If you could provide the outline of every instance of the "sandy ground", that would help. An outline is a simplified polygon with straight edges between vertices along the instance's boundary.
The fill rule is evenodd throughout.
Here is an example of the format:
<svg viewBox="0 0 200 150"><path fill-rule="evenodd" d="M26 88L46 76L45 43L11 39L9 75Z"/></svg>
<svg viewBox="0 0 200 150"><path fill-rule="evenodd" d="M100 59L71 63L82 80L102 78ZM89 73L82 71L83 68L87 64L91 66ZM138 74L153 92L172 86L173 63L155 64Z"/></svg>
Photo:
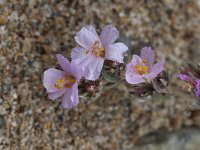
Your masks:
<svg viewBox="0 0 200 150"><path fill-rule="evenodd" d="M179 67L188 61L199 62L200 58L200 0L153 0L103 0L99 1L89 0L48 0L44 1L40 0L0 0L0 149L4 150L69 150L93 150L97 149L101 150L132 150L136 146L145 145L145 135L162 131L163 135L169 133L182 129L182 127L197 127L197 131L200 124L200 115L199 106L195 97L183 91L179 87L183 85L174 75ZM62 109L59 102L54 102L49 100L42 84L43 71L50 67L57 67L55 54L61 53L67 57L70 53L71 49L76 46L73 36L82 27L86 25L93 25L100 31L105 24L111 24L117 27L120 33L119 41L123 41L129 46L130 50L129 55L132 53L138 53L143 46L151 46L156 52L158 57L165 57L166 62L165 66L170 73L170 85L169 87L170 95L166 97L160 97L132 98L125 96L126 91L122 85L104 93L96 102L81 102L75 109L68 110ZM154 133L155 137L154 142L161 142L165 141L164 136L158 136Z"/></svg>

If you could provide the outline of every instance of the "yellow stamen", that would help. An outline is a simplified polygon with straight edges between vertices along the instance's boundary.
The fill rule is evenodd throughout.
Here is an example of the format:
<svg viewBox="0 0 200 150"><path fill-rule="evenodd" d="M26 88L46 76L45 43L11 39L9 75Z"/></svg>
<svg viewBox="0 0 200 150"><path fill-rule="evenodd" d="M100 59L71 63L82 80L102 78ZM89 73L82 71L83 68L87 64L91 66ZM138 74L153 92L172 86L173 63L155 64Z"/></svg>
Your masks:
<svg viewBox="0 0 200 150"><path fill-rule="evenodd" d="M62 86L59 84L55 84L55 88L60 89L62 89Z"/></svg>
<svg viewBox="0 0 200 150"><path fill-rule="evenodd" d="M65 79L69 81L68 82L72 83L76 82L76 79L73 77Z"/></svg>
<svg viewBox="0 0 200 150"><path fill-rule="evenodd" d="M105 55L105 51L104 47L102 47L99 41L95 41L94 45L93 46L92 54L93 54L98 57L103 57L104 59Z"/></svg>
<svg viewBox="0 0 200 150"><path fill-rule="evenodd" d="M137 64L135 67L136 70L138 74L143 75L144 74L148 74L149 72L148 73L149 68L146 66L141 66Z"/></svg>
<svg viewBox="0 0 200 150"><path fill-rule="evenodd" d="M141 66L137 65L135 67L136 69L141 68Z"/></svg>
<svg viewBox="0 0 200 150"><path fill-rule="evenodd" d="M57 80L54 86L56 87L54 88L61 89L64 87L68 88L72 86L74 82L75 84L76 80L73 76L64 76L66 77ZM67 83L65 83L66 80Z"/></svg>
<svg viewBox="0 0 200 150"><path fill-rule="evenodd" d="M146 66L142 68L144 69L143 70L147 71L148 69L148 67Z"/></svg>
<svg viewBox="0 0 200 150"><path fill-rule="evenodd" d="M56 81L58 82L56 83L60 84L64 82L66 80L64 79L60 79Z"/></svg>
<svg viewBox="0 0 200 150"><path fill-rule="evenodd" d="M144 64L146 64L146 59L143 59L142 62Z"/></svg>

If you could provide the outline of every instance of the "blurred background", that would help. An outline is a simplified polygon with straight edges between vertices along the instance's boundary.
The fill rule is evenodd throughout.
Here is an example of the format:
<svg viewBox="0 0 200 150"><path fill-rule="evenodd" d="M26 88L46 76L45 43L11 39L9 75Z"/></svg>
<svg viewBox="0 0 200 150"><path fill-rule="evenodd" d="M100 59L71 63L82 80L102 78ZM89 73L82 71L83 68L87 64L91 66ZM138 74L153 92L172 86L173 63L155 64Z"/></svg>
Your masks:
<svg viewBox="0 0 200 150"><path fill-rule="evenodd" d="M196 63L200 63L200 0L81 0L0 0L0 149L5 150L117 150L199 150L200 144L200 113L199 106L195 97L183 91L181 87L184 83L178 80L175 75L178 71L178 68L186 64L188 60ZM130 50L129 55L133 53L138 54L143 46L151 46L155 51L158 58L164 57L166 61L165 66L167 70L170 70L170 84L169 89L170 95L166 98L153 97L137 98L130 98L126 96L126 90L120 86L104 93L97 101L91 102L80 102L77 107L70 110L64 109L61 107L60 103L49 100L42 84L43 71L49 68L58 66L56 61L55 54L60 53L68 58L72 48L76 46L74 39L75 33L80 30L82 26L93 25L99 32L107 24L112 24L119 30L120 36L119 40L127 44Z"/></svg>

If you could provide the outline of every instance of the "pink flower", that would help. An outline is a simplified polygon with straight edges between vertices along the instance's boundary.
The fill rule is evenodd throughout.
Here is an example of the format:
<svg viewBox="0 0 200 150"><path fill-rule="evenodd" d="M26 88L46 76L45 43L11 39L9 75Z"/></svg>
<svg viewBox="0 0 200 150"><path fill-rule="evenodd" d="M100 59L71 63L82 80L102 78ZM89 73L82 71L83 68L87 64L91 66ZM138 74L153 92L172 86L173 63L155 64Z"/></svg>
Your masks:
<svg viewBox="0 0 200 150"><path fill-rule="evenodd" d="M118 30L114 27L111 26L113 25L105 25L99 37L95 30L92 26L88 26L84 27L76 34L75 39L78 45L79 46L73 49L72 48L71 56L72 60L82 68L84 72L83 75L86 79L91 80L95 80L99 78L104 62L105 59L111 60L116 62L123 63L124 56L123 55L128 49L128 47L122 43L118 42L119 43L114 43L118 37Z"/></svg>
<svg viewBox="0 0 200 150"><path fill-rule="evenodd" d="M54 100L59 97L63 95L62 102L62 106L65 108L71 108L76 105L77 105L79 101L78 92L78 83L82 76L82 70L78 68L76 64L73 62L70 63L69 61L60 54L57 54L56 56L59 63L63 71L62 71L52 68L49 69L44 72L43 84L46 89L47 90L49 99Z"/></svg>
<svg viewBox="0 0 200 150"><path fill-rule="evenodd" d="M192 86L193 89L196 96L200 99L200 79L189 77L188 75L181 73L182 74L177 74L177 77L184 81L185 81L191 86Z"/></svg>
<svg viewBox="0 0 200 150"><path fill-rule="evenodd" d="M136 55L133 55L132 60L128 65L127 63L126 69L125 78L128 83L133 84L138 84L144 82L149 82L153 79L157 77L157 75L163 71L164 69L164 65L163 67L164 61L162 58L158 63L154 64L154 58L155 56L154 51L152 51L150 47L145 47L143 48L142 48L140 57Z"/></svg>
<svg viewBox="0 0 200 150"><path fill-rule="evenodd" d="M182 74L177 74L177 77L184 81L189 82L193 81L192 80L188 75L184 74L180 73Z"/></svg>
<svg viewBox="0 0 200 150"><path fill-rule="evenodd" d="M194 92L196 96L200 99L200 80L198 79L199 80L194 80Z"/></svg>

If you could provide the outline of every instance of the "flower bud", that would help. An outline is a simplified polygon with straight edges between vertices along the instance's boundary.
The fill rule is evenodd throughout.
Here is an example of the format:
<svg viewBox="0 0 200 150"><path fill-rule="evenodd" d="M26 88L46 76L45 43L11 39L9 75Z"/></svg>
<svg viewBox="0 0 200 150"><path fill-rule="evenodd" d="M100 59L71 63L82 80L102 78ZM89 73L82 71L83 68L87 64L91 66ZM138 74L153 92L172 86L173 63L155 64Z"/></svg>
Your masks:
<svg viewBox="0 0 200 150"><path fill-rule="evenodd" d="M84 79L82 79L79 86L81 95L87 95L89 97L95 97L99 91L99 81L91 81Z"/></svg>

